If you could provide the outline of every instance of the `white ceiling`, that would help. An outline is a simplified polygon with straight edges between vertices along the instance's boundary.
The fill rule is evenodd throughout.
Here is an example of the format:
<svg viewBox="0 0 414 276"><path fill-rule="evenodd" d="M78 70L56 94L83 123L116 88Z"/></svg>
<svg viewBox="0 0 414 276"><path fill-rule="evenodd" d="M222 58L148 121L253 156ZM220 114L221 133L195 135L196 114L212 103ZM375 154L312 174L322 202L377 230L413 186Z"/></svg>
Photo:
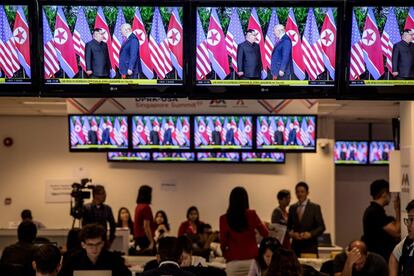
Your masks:
<svg viewBox="0 0 414 276"><path fill-rule="evenodd" d="M386 121L399 116L399 102L395 101L345 101L325 100L319 100L318 115L322 117L332 117L339 121L368 121L372 122L379 121ZM65 116L67 113L66 100L63 98L0 98L0 116Z"/></svg>

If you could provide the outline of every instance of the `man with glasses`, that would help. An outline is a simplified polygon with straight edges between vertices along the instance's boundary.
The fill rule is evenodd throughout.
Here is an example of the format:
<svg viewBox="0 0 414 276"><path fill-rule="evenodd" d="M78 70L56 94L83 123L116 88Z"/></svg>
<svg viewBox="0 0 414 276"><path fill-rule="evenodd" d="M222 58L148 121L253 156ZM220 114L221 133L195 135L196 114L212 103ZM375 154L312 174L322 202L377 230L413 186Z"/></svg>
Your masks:
<svg viewBox="0 0 414 276"><path fill-rule="evenodd" d="M406 208L407 213L408 217L403 220L407 228L408 232L407 237L402 240L394 249L390 257L389 262L389 276L394 276L399 275L403 276L414 275L414 200L411 200L408 204Z"/></svg>
<svg viewBox="0 0 414 276"><path fill-rule="evenodd" d="M83 270L93 270L112 271L112 275L121 276L126 275L130 276L132 274L125 265L121 256L107 250L104 245L106 238L105 232L102 226L97 224L90 224L84 226L80 233L81 245L83 249L73 254L64 261L59 276L64 276L68 275L72 276L74 271Z"/></svg>
<svg viewBox="0 0 414 276"><path fill-rule="evenodd" d="M414 51L413 36L414 32L410 29L405 29L402 34L402 40L394 45L393 49L392 58L392 74L395 78L403 80L408 79L414 79Z"/></svg>

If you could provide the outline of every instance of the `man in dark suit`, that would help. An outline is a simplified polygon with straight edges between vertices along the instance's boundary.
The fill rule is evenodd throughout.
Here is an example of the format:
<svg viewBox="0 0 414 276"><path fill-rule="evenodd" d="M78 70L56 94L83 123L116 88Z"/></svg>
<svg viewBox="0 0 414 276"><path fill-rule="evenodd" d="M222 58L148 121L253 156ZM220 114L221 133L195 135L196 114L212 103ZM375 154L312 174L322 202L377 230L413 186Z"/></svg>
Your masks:
<svg viewBox="0 0 414 276"><path fill-rule="evenodd" d="M218 123L215 127L214 131L212 131L212 144L215 145L221 145L221 140L222 142L221 135L221 127Z"/></svg>
<svg viewBox="0 0 414 276"><path fill-rule="evenodd" d="M98 144L97 131L97 126L95 125L94 124L88 132L88 144L92 144L94 145Z"/></svg>
<svg viewBox="0 0 414 276"><path fill-rule="evenodd" d="M289 80L292 70L292 43L288 35L286 34L284 25L279 24L274 27L274 32L275 36L279 39L279 41L274 48L272 53L271 60L271 72L273 76L273 79L284 80Z"/></svg>
<svg viewBox="0 0 414 276"><path fill-rule="evenodd" d="M402 36L402 40L394 45L393 49L392 60L392 75L398 79L404 80L405 79L414 79L414 44L412 43L413 39L413 30L409 29L404 29Z"/></svg>
<svg viewBox="0 0 414 276"><path fill-rule="evenodd" d="M109 78L109 74L111 66L110 61L109 53L107 44L103 40L103 35L101 29L98 28L93 30L93 39L87 43L86 42L85 49L85 55L86 71L87 75L93 78Z"/></svg>
<svg viewBox="0 0 414 276"><path fill-rule="evenodd" d="M246 33L246 40L239 45L237 51L237 60L238 70L239 70L238 74L241 79L260 79L262 68L263 68L261 58L260 46L256 42L257 38L256 37L256 30L249 29Z"/></svg>
<svg viewBox="0 0 414 276"><path fill-rule="evenodd" d="M300 257L302 253L311 253L318 254L318 247L317 237L321 235L325 230L325 226L320 207L318 204L313 203L308 199L309 191L308 185L304 182L300 182L296 185L295 189L298 202L290 206L288 218L288 229L290 237L293 239L292 244L292 248L298 257Z"/></svg>
<svg viewBox="0 0 414 276"><path fill-rule="evenodd" d="M274 133L274 144L277 145L284 145L284 129L283 122L279 120L277 129Z"/></svg>
<svg viewBox="0 0 414 276"><path fill-rule="evenodd" d="M233 145L235 144L234 135L234 130L230 123L227 124L227 128L225 143L227 145Z"/></svg>
<svg viewBox="0 0 414 276"><path fill-rule="evenodd" d="M160 239L158 243L157 258L159 264L158 268L149 270L142 273L141 276L159 276L163 275L182 276L194 276L193 273L182 270L179 265L183 249L176 237L165 237Z"/></svg>
<svg viewBox="0 0 414 276"><path fill-rule="evenodd" d="M172 135L172 131L173 127L172 125L170 126L167 122L164 126L165 131L164 133L164 137L163 144L166 145L171 145L173 144Z"/></svg>
<svg viewBox="0 0 414 276"><path fill-rule="evenodd" d="M157 124L153 126L153 128L150 132L150 144L154 145L158 145L160 144L159 133L159 129L160 131L158 124Z"/></svg>
<svg viewBox="0 0 414 276"><path fill-rule="evenodd" d="M106 145L111 144L110 139L110 127L106 124L104 122L103 126L102 139L102 144Z"/></svg>
<svg viewBox="0 0 414 276"><path fill-rule="evenodd" d="M119 70L122 77L137 79L142 70L141 65L139 49L139 42L137 38L133 32L132 34L132 29L130 24L126 23L121 26L121 31L122 35L126 38L125 42L121 46L119 58Z"/></svg>
<svg viewBox="0 0 414 276"><path fill-rule="evenodd" d="M290 123L290 130L288 136L288 140L287 144L290 145L297 145L297 134L298 128L292 123Z"/></svg>

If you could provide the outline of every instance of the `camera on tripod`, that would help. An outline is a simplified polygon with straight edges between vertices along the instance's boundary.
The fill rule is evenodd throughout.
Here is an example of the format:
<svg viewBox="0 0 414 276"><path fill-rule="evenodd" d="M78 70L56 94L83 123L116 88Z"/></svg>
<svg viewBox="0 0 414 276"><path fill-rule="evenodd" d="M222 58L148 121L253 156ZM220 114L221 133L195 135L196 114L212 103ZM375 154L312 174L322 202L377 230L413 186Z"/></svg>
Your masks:
<svg viewBox="0 0 414 276"><path fill-rule="evenodd" d="M85 178L80 180L81 183L73 183L72 185L71 200L70 211L70 215L74 218L74 222L77 218L79 220L83 217L84 203L84 199L89 199L91 195L90 191L88 191L85 189L93 190L95 186L93 185L87 185L87 184L92 182L92 179L89 179Z"/></svg>

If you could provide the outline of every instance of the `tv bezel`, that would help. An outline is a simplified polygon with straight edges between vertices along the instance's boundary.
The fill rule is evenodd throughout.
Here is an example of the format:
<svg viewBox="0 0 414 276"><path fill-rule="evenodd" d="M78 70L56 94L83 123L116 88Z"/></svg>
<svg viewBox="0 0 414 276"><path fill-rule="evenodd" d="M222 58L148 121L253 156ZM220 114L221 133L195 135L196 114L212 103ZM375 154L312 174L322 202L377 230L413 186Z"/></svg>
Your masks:
<svg viewBox="0 0 414 276"><path fill-rule="evenodd" d="M351 140L345 139L347 140L335 140L334 149L335 152L335 146L337 142L355 142L359 143L362 142L366 142L367 144L367 159L366 163L361 164L355 163L336 163L335 158L335 156L334 155L333 161L335 166L369 166L369 156L370 152L369 145L369 140L363 140L358 139L354 140L350 139Z"/></svg>
<svg viewBox="0 0 414 276"><path fill-rule="evenodd" d="M38 20L39 28L39 39L38 43L40 63L39 67L40 73L39 84L42 97L65 97L88 98L117 97L121 98L126 97L168 97L183 98L187 97L189 91L187 70L186 66L188 62L186 53L188 52L188 39L183 39L183 84L170 86L168 84L156 85L128 85L122 84L118 85L108 84L47 84L44 78L44 65L43 56L44 52L42 16L39 16ZM139 2L127 0L91 0L87 1L77 0L73 0L70 2L63 0L38 0L39 4L39 13L40 15L44 6L127 6L140 7L144 6L159 7L182 7L184 15L188 13L188 5L185 4L186 0L173 0L165 1L159 0L155 1L145 0ZM188 17L183 16L183 37L187 37L189 22Z"/></svg>
<svg viewBox="0 0 414 276"><path fill-rule="evenodd" d="M36 33L37 28L38 30L37 21L38 11L36 1L24 0L3 0L1 4L3 6L27 6L28 10L28 16L26 19L29 26L29 32L28 37L30 45L31 83L19 84L17 81L16 83L4 84L5 83L0 84L0 97L39 96L39 63L37 58L37 49L36 45L38 44L37 40L40 39Z"/></svg>
<svg viewBox="0 0 414 276"><path fill-rule="evenodd" d="M318 127L318 115L316 114L257 114L259 115L255 115L255 129L254 140L255 150L261 152L278 151L282 151L286 153L316 153L317 151ZM258 148L257 141L257 132L258 128L257 121L258 117L262 117L260 116L275 117L287 116L296 117L311 117L309 116L315 117L315 145L313 149L287 149L283 148L279 149L266 149Z"/></svg>
<svg viewBox="0 0 414 276"><path fill-rule="evenodd" d="M388 159L387 163L382 163L380 164L371 162L370 158L371 148L371 143L374 142L383 142L392 143L394 146L394 150L396 150L395 147L395 141L391 140L370 140L368 141L369 153L368 160L368 164L374 166L389 166L389 161Z"/></svg>
<svg viewBox="0 0 414 276"><path fill-rule="evenodd" d="M375 86L371 85L361 86L354 86L350 85L349 74L350 57L352 26L352 13L354 7L411 7L414 5L408 0L383 0L379 2L375 0L348 0L346 3L344 23L344 33L349 35L344 36L343 52L342 56L343 74L340 78L340 91L338 94L338 99L347 100L414 100L414 85L406 86L408 85L389 86L379 85ZM404 91L408 91L405 94Z"/></svg>
<svg viewBox="0 0 414 276"><path fill-rule="evenodd" d="M128 114L110 114L104 113L106 114L68 114L67 116L68 130L68 140L69 152L126 152L130 151L131 146L130 143L132 141L131 134L131 129L130 124L131 122ZM88 149L77 149L72 148L70 140L70 118L74 116L111 116L115 117L119 116L123 116L127 118L128 128L128 147L126 148L120 148L102 149L98 148Z"/></svg>
<svg viewBox="0 0 414 276"><path fill-rule="evenodd" d="M191 116L193 116L189 114L129 114L130 120L130 131L131 135L132 135L133 132L132 127L133 118L137 116L141 116L143 117L147 116L160 117L167 117L171 116L180 117L188 117L189 119L190 142L189 148L183 148L181 149L173 148L167 149L169 148L134 148L132 141L132 139L130 144L131 151L139 152L139 151L160 152L175 152L173 151L180 152L190 151L194 148L193 139L193 131L192 133L193 128Z"/></svg>
<svg viewBox="0 0 414 276"><path fill-rule="evenodd" d="M283 154L283 161L245 161L243 159L243 153L252 153L261 154L266 153L268 152L261 151L257 151L257 150L255 151L248 151L240 152L240 162L244 164L285 164L286 162L286 152L279 151L277 152L273 151L268 153L280 153Z"/></svg>
<svg viewBox="0 0 414 276"><path fill-rule="evenodd" d="M195 47L190 47L189 52L191 57L189 60L189 74L192 88L190 96L191 99L288 99L297 99L336 98L339 87L339 79L342 74L342 67L340 62L342 39L341 35L337 35L337 44L334 86L255 86L251 85L241 86L218 85L214 86L201 86L196 84L196 76L195 72L196 68L196 29L189 33L190 45ZM191 26L196 28L196 16L198 7L280 7L293 7L297 6L308 7L331 7L337 9L337 34L341 33L343 23L342 18L344 6L344 1L339 0L317 1L311 1L299 0L287 1L275 0L271 1L267 0L253 0L249 1L245 0L234 1L228 0L221 1L217 0L192 0L190 7Z"/></svg>
<svg viewBox="0 0 414 276"><path fill-rule="evenodd" d="M196 152L233 152L252 151L256 150L255 145L255 130L256 128L254 120L256 115L254 114L222 114L224 113L217 114L213 114L207 113L209 114L193 114L191 115L192 125L192 149ZM251 117L252 121L252 144L251 148L242 148L236 149L222 148L224 147L214 149L210 148L197 148L195 144L195 118L200 116L208 117L211 116L222 116L227 117L236 116L240 117L242 116L247 117L247 116Z"/></svg>

